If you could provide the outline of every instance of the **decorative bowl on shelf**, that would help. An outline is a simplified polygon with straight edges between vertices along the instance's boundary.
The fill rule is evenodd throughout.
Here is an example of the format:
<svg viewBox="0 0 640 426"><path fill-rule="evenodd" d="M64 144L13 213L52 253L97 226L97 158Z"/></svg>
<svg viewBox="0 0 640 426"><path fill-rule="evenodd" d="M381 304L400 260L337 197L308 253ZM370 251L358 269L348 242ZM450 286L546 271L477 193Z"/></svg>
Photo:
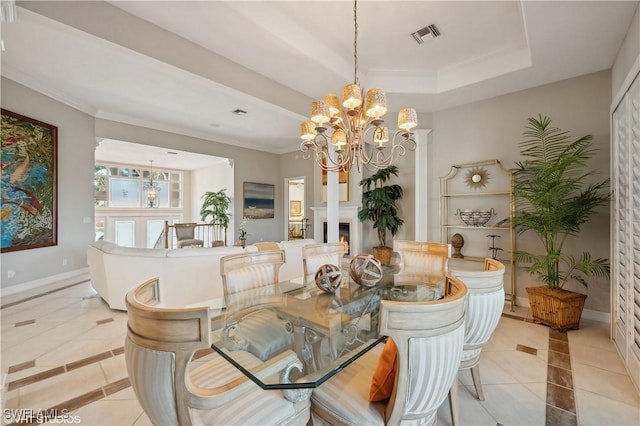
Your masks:
<svg viewBox="0 0 640 426"><path fill-rule="evenodd" d="M473 216L474 212L470 209L466 209L462 211L459 208L456 213L456 215L459 215L463 223L467 225L468 226L473 226Z"/></svg>
<svg viewBox="0 0 640 426"><path fill-rule="evenodd" d="M477 225L475 226L485 226L486 224L495 213L494 209L492 208L489 210L481 210L477 212L477 216L476 221Z"/></svg>
<svg viewBox="0 0 640 426"><path fill-rule="evenodd" d="M489 209L491 210L474 210L468 209L462 210L458 209L456 212L456 215L460 216L463 223L468 226L480 227L485 226L492 216L496 214L494 208Z"/></svg>

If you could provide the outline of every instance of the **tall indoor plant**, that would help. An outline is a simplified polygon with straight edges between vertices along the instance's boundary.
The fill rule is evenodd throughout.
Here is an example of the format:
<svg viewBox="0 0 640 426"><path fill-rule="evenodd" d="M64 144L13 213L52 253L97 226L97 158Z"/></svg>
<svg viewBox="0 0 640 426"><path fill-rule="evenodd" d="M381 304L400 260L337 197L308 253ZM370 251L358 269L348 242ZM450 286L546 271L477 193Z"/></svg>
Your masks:
<svg viewBox="0 0 640 426"><path fill-rule="evenodd" d="M228 227L231 215L228 211L231 203L231 198L225 193L226 189L222 189L213 193L212 191L207 192L201 197L202 201L202 206L200 212L201 220L212 225L216 225L215 232L216 230L215 236L216 240L212 243L212 246L225 245L225 241L224 236Z"/></svg>
<svg viewBox="0 0 640 426"><path fill-rule="evenodd" d="M389 264L394 249L386 246L386 232L390 231L394 237L404 222L398 215L398 209L396 203L403 197L403 190L401 186L397 184L387 185L382 185L386 182L390 180L392 176L398 176L398 166L390 166L379 170L374 174L367 178L361 180L359 185L363 188L362 201L362 208L359 213L359 218L361 222L369 221L373 221L373 228L376 229L379 241L379 246L373 248L374 252L374 257L384 264Z"/></svg>
<svg viewBox="0 0 640 426"><path fill-rule="evenodd" d="M572 142L568 132L551 126L551 118L541 116L537 118L530 118L523 134L524 140L520 142L521 154L525 159L516 163L514 178L515 213L513 219L518 234L533 232L542 244L542 253L535 253L521 250L514 253L516 261L526 264L525 270L540 280L545 286L527 288L534 320L547 324L558 330L577 328L586 295L567 291L562 288L573 279L587 287L586 276L609 277L610 268L606 258L593 259L587 250L577 257L566 253L564 249L568 237L578 236L582 225L590 220L598 207L606 205L610 199L607 179L595 182L592 176L598 172L588 169L588 161L594 156L593 139L590 133ZM552 301L543 298L547 295L559 297L570 304L562 308L552 305Z"/></svg>

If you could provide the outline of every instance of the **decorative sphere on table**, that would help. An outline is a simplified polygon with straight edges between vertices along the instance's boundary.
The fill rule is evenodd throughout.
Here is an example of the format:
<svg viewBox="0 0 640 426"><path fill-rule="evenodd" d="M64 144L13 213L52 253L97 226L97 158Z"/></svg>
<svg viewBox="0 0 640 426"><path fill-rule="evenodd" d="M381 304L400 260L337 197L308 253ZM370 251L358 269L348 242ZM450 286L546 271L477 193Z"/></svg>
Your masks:
<svg viewBox="0 0 640 426"><path fill-rule="evenodd" d="M342 280L342 274L339 267L335 265L329 264L325 264L320 267L317 271L315 275L315 282L318 288L326 292L330 293L334 293L336 289L340 287Z"/></svg>
<svg viewBox="0 0 640 426"><path fill-rule="evenodd" d="M353 281L362 286L371 287L375 285L382 277L383 273L381 263L370 254L359 254L352 259L350 263L350 276Z"/></svg>
<svg viewBox="0 0 640 426"><path fill-rule="evenodd" d="M454 250L454 252L451 257L454 258L464 258L464 254L462 256L461 249L464 245L464 239L461 234L457 233L451 237L451 244Z"/></svg>

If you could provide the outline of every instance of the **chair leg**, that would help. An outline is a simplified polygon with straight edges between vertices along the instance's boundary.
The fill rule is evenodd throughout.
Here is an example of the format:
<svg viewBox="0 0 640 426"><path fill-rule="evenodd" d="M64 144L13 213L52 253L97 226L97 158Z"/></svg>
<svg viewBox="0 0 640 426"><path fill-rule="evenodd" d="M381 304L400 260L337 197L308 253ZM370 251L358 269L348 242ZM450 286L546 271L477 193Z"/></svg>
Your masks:
<svg viewBox="0 0 640 426"><path fill-rule="evenodd" d="M484 401L484 396L480 377L480 373L479 364L477 364L477 365L471 368L471 372L474 385L478 398L480 401Z"/></svg>
<svg viewBox="0 0 640 426"><path fill-rule="evenodd" d="M451 416L452 426L458 425L458 380L457 375L449 391L449 403Z"/></svg>

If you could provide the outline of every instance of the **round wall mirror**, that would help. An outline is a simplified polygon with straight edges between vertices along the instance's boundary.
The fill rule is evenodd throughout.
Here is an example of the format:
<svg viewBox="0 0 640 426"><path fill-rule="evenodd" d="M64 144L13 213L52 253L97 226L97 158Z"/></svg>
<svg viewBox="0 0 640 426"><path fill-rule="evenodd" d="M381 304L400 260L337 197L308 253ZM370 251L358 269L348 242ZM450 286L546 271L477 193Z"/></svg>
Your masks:
<svg viewBox="0 0 640 426"><path fill-rule="evenodd" d="M485 168L479 167L473 167L467 171L465 177L465 181L466 185L473 189L480 189L486 186L489 179L489 174Z"/></svg>

